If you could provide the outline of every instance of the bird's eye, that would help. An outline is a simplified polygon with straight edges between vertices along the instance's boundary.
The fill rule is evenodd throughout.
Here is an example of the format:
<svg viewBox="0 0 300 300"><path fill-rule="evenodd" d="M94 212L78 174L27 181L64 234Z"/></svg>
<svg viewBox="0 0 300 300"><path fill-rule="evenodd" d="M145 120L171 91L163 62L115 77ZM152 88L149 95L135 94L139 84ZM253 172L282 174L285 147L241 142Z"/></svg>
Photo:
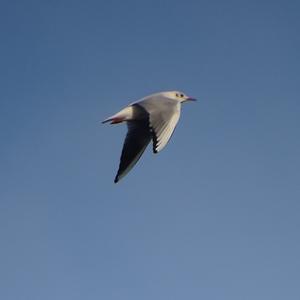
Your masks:
<svg viewBox="0 0 300 300"><path fill-rule="evenodd" d="M181 99L183 97L185 96L182 94L180 94Z"/></svg>

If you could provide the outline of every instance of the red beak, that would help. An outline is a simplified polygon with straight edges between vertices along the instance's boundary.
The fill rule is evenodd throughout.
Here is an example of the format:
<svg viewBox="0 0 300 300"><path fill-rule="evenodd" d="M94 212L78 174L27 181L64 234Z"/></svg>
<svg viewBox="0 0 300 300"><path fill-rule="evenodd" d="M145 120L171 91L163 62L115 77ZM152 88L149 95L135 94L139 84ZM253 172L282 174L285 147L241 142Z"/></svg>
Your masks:
<svg viewBox="0 0 300 300"><path fill-rule="evenodd" d="M197 99L192 97L190 97L185 100L187 101L197 101Z"/></svg>

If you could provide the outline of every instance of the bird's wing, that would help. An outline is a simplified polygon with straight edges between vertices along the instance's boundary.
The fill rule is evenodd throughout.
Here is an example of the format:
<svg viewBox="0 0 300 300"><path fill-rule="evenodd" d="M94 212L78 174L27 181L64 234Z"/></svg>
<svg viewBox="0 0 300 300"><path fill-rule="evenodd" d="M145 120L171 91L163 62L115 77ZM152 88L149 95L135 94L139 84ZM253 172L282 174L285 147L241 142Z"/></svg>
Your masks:
<svg viewBox="0 0 300 300"><path fill-rule="evenodd" d="M153 153L157 153L163 149L166 145L171 137L174 131L180 117L180 106L176 106L172 105L160 110L155 110L150 114L149 119L150 126L152 130L153 144Z"/></svg>
<svg viewBox="0 0 300 300"><path fill-rule="evenodd" d="M147 120L140 120L138 121L131 121L127 122L128 131L124 143L122 152L118 171L114 181L116 183L130 171L137 162L145 150L150 141L152 136L149 127Z"/></svg>

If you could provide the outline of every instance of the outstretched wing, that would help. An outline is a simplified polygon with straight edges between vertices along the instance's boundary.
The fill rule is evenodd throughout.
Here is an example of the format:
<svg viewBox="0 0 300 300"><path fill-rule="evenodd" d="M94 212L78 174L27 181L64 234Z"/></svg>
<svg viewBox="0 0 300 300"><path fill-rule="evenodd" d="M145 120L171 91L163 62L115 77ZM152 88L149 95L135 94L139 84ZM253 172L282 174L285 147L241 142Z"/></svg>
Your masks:
<svg viewBox="0 0 300 300"><path fill-rule="evenodd" d="M172 135L180 117L180 111L181 107L180 103L171 99L162 96L158 96L154 98L148 98L136 104L145 109L149 116L149 125L151 129L152 133L153 143L153 152L157 153L163 149L166 145L170 139Z"/></svg>
<svg viewBox="0 0 300 300"><path fill-rule="evenodd" d="M157 153L163 149L166 145L171 137L175 129L177 124L180 117L180 107L176 107L171 110L171 109L163 111L159 111L158 113L152 113L150 116L150 125L152 129L153 141L153 153Z"/></svg>
<svg viewBox="0 0 300 300"><path fill-rule="evenodd" d="M145 150L150 141L151 141L152 135L150 131L148 121L144 120L138 120L136 121L128 121L127 123L128 131L124 143L120 160L119 168L116 176L114 182L116 183L130 171L137 162Z"/></svg>

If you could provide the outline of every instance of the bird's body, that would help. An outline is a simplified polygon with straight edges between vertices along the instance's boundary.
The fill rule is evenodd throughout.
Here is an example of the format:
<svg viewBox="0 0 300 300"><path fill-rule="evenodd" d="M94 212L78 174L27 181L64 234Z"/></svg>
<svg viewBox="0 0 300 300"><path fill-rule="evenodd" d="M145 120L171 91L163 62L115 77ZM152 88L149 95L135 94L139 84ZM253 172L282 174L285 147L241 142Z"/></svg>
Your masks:
<svg viewBox="0 0 300 300"><path fill-rule="evenodd" d="M103 123L110 122L111 124L115 124L123 122L127 123L128 129L123 148L120 161L119 169L114 181L116 183L129 172L139 159L152 139L153 143L153 152L157 153L163 149L169 140L173 133L180 116L181 104L183 102L196 99L191 98L180 92L173 91L171 92L164 92L153 94L129 105L116 114L103 121Z"/></svg>

